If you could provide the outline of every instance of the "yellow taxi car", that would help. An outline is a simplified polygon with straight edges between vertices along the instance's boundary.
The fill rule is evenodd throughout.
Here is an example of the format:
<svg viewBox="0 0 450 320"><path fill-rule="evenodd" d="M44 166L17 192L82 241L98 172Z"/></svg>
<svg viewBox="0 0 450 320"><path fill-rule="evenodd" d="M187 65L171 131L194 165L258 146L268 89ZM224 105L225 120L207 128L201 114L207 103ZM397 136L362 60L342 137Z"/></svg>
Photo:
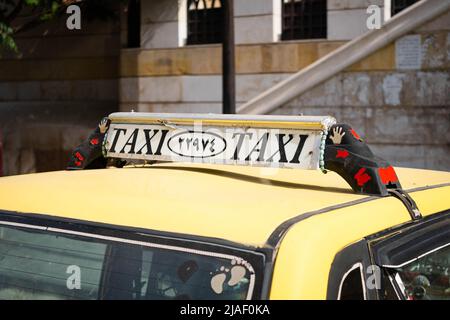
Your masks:
<svg viewBox="0 0 450 320"><path fill-rule="evenodd" d="M85 143L75 149L66 171L43 173L0 178L0 299L385 299L450 299L450 173L415 169L393 168L385 161L374 156L359 135L350 126L337 124L332 117L312 117L115 113L104 119Z"/></svg>

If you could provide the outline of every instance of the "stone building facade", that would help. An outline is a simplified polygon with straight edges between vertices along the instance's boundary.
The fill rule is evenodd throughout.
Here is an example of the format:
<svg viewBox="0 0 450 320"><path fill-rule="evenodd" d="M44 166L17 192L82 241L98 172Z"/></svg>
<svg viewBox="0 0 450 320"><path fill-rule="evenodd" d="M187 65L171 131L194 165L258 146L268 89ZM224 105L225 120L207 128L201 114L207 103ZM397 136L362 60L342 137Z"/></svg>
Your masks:
<svg viewBox="0 0 450 320"><path fill-rule="evenodd" d="M378 154L392 161L395 165L444 170L450 170L450 83L449 66L450 30L450 12L441 16L412 32L406 39L419 37L420 64L408 70L397 61L397 47L402 43L399 39L308 92L272 112L278 114L333 115L341 121L350 123L364 136ZM155 112L221 112L221 46L216 44L186 45L186 1L162 0L164 1L142 3L141 48L122 50L120 76L120 109L126 111L132 110ZM394 13L418 1L373 0L328 0L326 8L326 34L321 38L282 41L282 3L290 1L266 0L235 0L236 82L236 101L239 106L348 42L369 31L366 22L368 18L367 7L377 5L382 11L382 20L391 18Z"/></svg>
<svg viewBox="0 0 450 320"><path fill-rule="evenodd" d="M120 86L120 110L180 112L221 112L222 87L221 82L221 44L187 45L188 30L188 20L186 16L188 0L141 1L141 48L121 50ZM234 0L234 14L236 53L236 101L240 105L287 77L334 50L343 44L368 31L366 24L368 6L377 4L384 14L385 3L393 0L338 0L310 1L325 3L324 13L326 20L323 24L325 31L322 37L288 40L281 40L283 36L283 3L301 3L297 0ZM208 0L205 5L214 1Z"/></svg>
<svg viewBox="0 0 450 320"><path fill-rule="evenodd" d="M450 171L450 11L436 19L420 27L344 71L334 76L324 83L273 111L274 114L285 114L332 115L341 121L352 124L365 139L376 153L397 165ZM400 59L401 46L406 42L418 43L419 59L417 66L402 66Z"/></svg>

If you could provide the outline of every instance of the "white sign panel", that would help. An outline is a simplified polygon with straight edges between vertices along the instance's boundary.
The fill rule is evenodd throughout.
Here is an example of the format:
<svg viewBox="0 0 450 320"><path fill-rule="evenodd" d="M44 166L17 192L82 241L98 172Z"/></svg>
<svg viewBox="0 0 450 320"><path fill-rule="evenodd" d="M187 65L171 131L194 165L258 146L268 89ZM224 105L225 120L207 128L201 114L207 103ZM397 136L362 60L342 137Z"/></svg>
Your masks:
<svg viewBox="0 0 450 320"><path fill-rule="evenodd" d="M421 35L410 35L401 38L396 41L396 61L397 69L410 70L416 70L421 68L422 57L421 46Z"/></svg>
<svg viewBox="0 0 450 320"><path fill-rule="evenodd" d="M112 123L109 129L106 143L107 157L113 158L134 159L179 162L191 162L225 164L241 164L280 167L287 167L307 169L319 169L319 154L321 138L321 131L314 131L290 129L226 127L206 127L199 125L176 127L154 124L130 124Z"/></svg>

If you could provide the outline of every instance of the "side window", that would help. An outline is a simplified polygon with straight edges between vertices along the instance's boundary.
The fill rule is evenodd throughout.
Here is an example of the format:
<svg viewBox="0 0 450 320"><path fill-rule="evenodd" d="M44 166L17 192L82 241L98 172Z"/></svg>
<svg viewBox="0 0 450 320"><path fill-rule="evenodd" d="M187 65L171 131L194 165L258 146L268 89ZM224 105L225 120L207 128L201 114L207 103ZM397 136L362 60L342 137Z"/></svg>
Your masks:
<svg viewBox="0 0 450 320"><path fill-rule="evenodd" d="M356 264L345 274L341 282L338 299L341 300L365 300L364 287L363 283L362 264Z"/></svg>
<svg viewBox="0 0 450 320"><path fill-rule="evenodd" d="M388 276L398 298L408 300L450 300L450 220L449 209L415 223L392 230L390 235L377 235L378 239L371 240L370 247L374 263L383 268L383 274ZM391 289L388 293L381 291L381 298L395 298Z"/></svg>
<svg viewBox="0 0 450 320"><path fill-rule="evenodd" d="M397 275L396 279L399 285L403 290L405 295L408 300L450 300L450 245L447 246L417 259L414 261L401 267L395 268Z"/></svg>
<svg viewBox="0 0 450 320"><path fill-rule="evenodd" d="M350 244L337 253L332 264L328 278L327 299L332 300L368 300L377 299L377 291L371 286L377 282L376 273L369 268L372 264L370 258L367 243L365 239L361 239L360 241Z"/></svg>
<svg viewBox="0 0 450 320"><path fill-rule="evenodd" d="M396 292L390 279L389 275L386 271L383 273L382 280L382 286L380 292L380 298L384 300L399 300L399 297Z"/></svg>

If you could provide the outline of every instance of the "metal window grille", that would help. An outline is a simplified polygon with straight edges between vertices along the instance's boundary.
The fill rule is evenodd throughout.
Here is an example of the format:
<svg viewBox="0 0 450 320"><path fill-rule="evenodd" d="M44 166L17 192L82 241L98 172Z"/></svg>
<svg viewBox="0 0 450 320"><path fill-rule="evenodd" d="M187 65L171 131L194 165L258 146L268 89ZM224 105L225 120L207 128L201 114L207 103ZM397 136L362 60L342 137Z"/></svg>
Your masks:
<svg viewBox="0 0 450 320"><path fill-rule="evenodd" d="M420 0L390 0L392 1L391 8L391 16L393 16L398 13L410 6L414 4Z"/></svg>
<svg viewBox="0 0 450 320"><path fill-rule="evenodd" d="M282 40L306 39L327 38L327 0L282 0Z"/></svg>
<svg viewBox="0 0 450 320"><path fill-rule="evenodd" d="M223 33L222 29L223 23L223 9L221 0L188 0L188 14L187 12L188 26L188 31L187 44L198 44L221 43L223 39Z"/></svg>
<svg viewBox="0 0 450 320"><path fill-rule="evenodd" d="M128 3L128 15L127 22L128 26L127 33L128 34L127 41L127 48L136 48L140 47L140 17L141 9L140 0L130 0Z"/></svg>

